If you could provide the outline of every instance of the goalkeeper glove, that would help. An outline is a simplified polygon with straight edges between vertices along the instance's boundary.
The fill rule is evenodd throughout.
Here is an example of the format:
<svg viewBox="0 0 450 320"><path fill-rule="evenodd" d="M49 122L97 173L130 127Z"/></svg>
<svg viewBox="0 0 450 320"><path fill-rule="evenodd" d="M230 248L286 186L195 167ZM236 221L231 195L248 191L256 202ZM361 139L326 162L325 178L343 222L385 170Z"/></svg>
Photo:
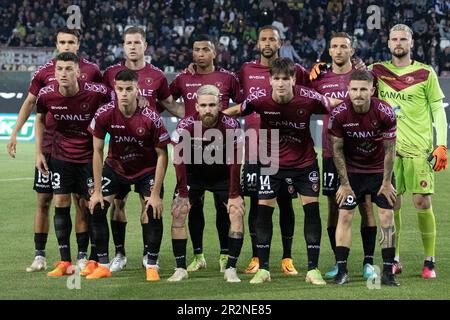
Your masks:
<svg viewBox="0 0 450 320"><path fill-rule="evenodd" d="M436 159L435 163L433 167L434 171L439 171L443 169L445 170L447 168L448 162L448 158L446 150L446 146L440 145L441 146L437 146L427 160L431 162L434 158Z"/></svg>
<svg viewBox="0 0 450 320"><path fill-rule="evenodd" d="M322 70L326 70L328 67L326 63L324 62L318 62L320 63L316 63L312 68L310 72L310 77L309 77L311 81L312 81L318 78Z"/></svg>

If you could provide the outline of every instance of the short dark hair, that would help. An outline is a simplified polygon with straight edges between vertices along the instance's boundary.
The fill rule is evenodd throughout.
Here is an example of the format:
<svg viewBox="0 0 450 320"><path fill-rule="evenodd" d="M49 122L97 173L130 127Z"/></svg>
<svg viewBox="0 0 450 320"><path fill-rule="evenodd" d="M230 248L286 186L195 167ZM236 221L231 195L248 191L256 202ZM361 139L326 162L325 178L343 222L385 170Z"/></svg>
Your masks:
<svg viewBox="0 0 450 320"><path fill-rule="evenodd" d="M79 59L77 55L71 52L64 52L58 54L55 59L57 61L71 61L77 64L79 63Z"/></svg>
<svg viewBox="0 0 450 320"><path fill-rule="evenodd" d="M280 31L277 27L270 25L265 25L261 27L258 30L258 37L261 32L261 31L266 30L272 30L277 32L279 39L280 37Z"/></svg>
<svg viewBox="0 0 450 320"><path fill-rule="evenodd" d="M137 27L133 26L126 29L123 34L123 40L125 40L125 36L128 34L135 34L137 33L141 35L144 41L146 41L146 35L144 29Z"/></svg>
<svg viewBox="0 0 450 320"><path fill-rule="evenodd" d="M294 77L295 75L295 65L293 61L289 58L276 58L272 63L270 70L270 72L271 76L279 74L289 75L287 76Z"/></svg>
<svg viewBox="0 0 450 320"><path fill-rule="evenodd" d="M138 82L138 75L136 71L129 69L125 69L120 71L116 74L115 79L117 81L129 81Z"/></svg>
<svg viewBox="0 0 450 320"><path fill-rule="evenodd" d="M361 81L373 82L374 78L371 72L364 70L356 70L351 74L350 79L350 81L354 80Z"/></svg>
<svg viewBox="0 0 450 320"><path fill-rule="evenodd" d="M333 38L345 38L349 40L351 44L352 42L352 38L348 33L344 32L333 32L330 38L330 42Z"/></svg>
<svg viewBox="0 0 450 320"><path fill-rule="evenodd" d="M214 49L216 48L216 42L214 38L207 34L199 34L194 37L192 44L195 42L206 41L211 43Z"/></svg>
<svg viewBox="0 0 450 320"><path fill-rule="evenodd" d="M79 30L77 29L70 29L67 27L62 27L57 30L56 36L56 38L59 33L73 34L77 39L79 43L80 42L81 36L81 34Z"/></svg>

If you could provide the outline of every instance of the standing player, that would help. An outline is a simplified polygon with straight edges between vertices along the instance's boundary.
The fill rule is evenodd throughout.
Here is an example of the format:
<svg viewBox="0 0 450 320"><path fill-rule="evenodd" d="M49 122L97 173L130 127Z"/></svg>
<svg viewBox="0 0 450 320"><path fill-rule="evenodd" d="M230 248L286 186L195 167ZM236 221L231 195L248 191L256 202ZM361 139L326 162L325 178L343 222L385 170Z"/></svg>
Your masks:
<svg viewBox="0 0 450 320"><path fill-rule="evenodd" d="M214 85L220 90L220 100L221 110L228 108L230 99L237 103L242 103L242 98L240 88L239 81L235 74L222 68L217 69L214 65L214 59L216 55L215 46L213 40L207 35L200 35L195 37L193 44L193 60L196 67L194 75L186 71L177 75L170 85L170 90L174 99L183 98L185 108L185 118L196 113L197 90L204 85ZM193 202L189 217L188 224L194 252L194 259L189 265L187 269L190 273L206 267L206 260L203 253L203 234L205 223L203 208L204 202L204 194ZM224 272L228 258L228 241L229 219L226 207L222 205L222 200L215 195L214 199L217 216L216 217L216 225L219 236L220 248L220 254L219 263L221 272Z"/></svg>
<svg viewBox="0 0 450 320"><path fill-rule="evenodd" d="M135 191L140 194L142 207L141 220L145 244L148 249L146 272L147 281L155 281L159 280L157 260L163 233L162 215L163 211L162 197L163 193L163 182L168 162L167 145L170 141L169 135L156 111L148 108L137 108L138 86L138 74L134 71L126 69L116 74L114 87L117 100L99 108L88 130L93 134L94 153L93 158L94 190L90 200L90 209L93 210L100 202L102 210L102 217L107 226L106 214L109 205L121 189L127 189L134 183ZM104 141L106 133L110 134L109 152L103 167ZM92 272L92 277L102 277L109 272L100 267ZM102 196L102 176L104 184Z"/></svg>
<svg viewBox="0 0 450 320"><path fill-rule="evenodd" d="M172 217L172 244L177 266L175 272L167 281L180 281L188 277L186 266L186 251L187 235L185 223L188 211L189 204L200 200L206 190L213 192L220 202L226 209L229 216L230 224L228 235L229 252L224 277L227 282L241 282L237 275L236 265L243 243L243 216L245 211L239 184L240 165L239 152L241 146L239 142L240 126L238 122L221 112L220 91L216 86L206 85L199 88L197 92L196 114L184 118L178 123L174 140L174 160L177 178L178 193L174 198ZM200 149L202 158L199 164L196 155ZM205 155L212 156L214 161L211 165ZM231 146L233 150L226 149ZM217 158L217 154L223 154ZM211 138L206 138L209 134Z"/></svg>
<svg viewBox="0 0 450 320"><path fill-rule="evenodd" d="M125 30L123 37L123 45L126 56L126 60L120 63L107 68L103 76L103 81L112 91L114 88L114 80L117 73L123 70L128 69L135 70L139 78L138 84L139 96L147 99L151 107L162 113L164 109L181 118L184 114L182 106L175 103L170 93L167 80L163 72L151 64L145 62L145 52L147 48L146 36L144 30L138 27L131 27ZM127 264L125 248L126 219L125 210L127 195L130 189L121 192L117 195L112 206L111 213L111 228L116 252L115 257L111 263L111 272L121 271ZM143 265L147 266L146 259L148 253L144 243L143 261Z"/></svg>
<svg viewBox="0 0 450 320"><path fill-rule="evenodd" d="M46 269L45 249L49 230L49 214L50 204L53 196L50 176L43 176L35 167L35 174L34 189L37 194L37 203L34 226L35 258L32 264L26 270L30 272ZM30 116L34 108L40 88L41 89L55 80L55 68L56 60L52 59L44 65L38 68L34 75L29 87L27 96L20 110L17 121L10 138L7 148L10 156L14 158L16 153L17 135ZM78 246L78 256L80 269L84 268L87 258L87 249L89 242L89 237L87 231L87 226L77 199L73 197L76 210L76 235ZM80 43L80 33L76 30L65 28L61 28L56 34L56 48L59 53L70 52L76 54L79 49ZM95 82L101 82L101 74L98 66L84 59L80 59L79 63L80 71L80 79L84 81ZM54 123L50 115L46 120L43 141L43 151L48 162L51 152Z"/></svg>
<svg viewBox="0 0 450 320"><path fill-rule="evenodd" d="M396 262L393 267L396 274L402 271L399 254L399 240L401 228L401 195L406 192L411 192L413 196L413 202L418 214L418 224L422 235L425 257L422 278L436 278L435 265L435 246L436 232L435 219L430 196L434 193L434 171L446 169L448 161L446 150L447 136L447 120L443 105L444 94L441 89L435 72L432 67L411 59L410 53L413 43L411 30L407 25L398 24L391 28L388 43L392 56L392 60L373 64L371 67L378 80L378 96L393 106L397 119L398 131L394 172L399 196L394 207L394 215L397 233L396 240ZM433 123L436 129L436 148L433 144ZM433 167L431 160L436 157L436 162Z"/></svg>
<svg viewBox="0 0 450 320"><path fill-rule="evenodd" d="M111 95L106 86L96 83L86 82L79 80L80 72L78 58L74 53L66 52L58 55L55 60L55 75L56 81L41 89L37 100L36 133L36 167L43 174L48 175L50 167L53 190L55 197L55 214L54 218L55 232L58 241L61 258L54 270L48 273L49 276L61 276L71 272L70 236L72 225L70 214L71 192L81 197L88 197L87 184L92 177L92 140L87 130L88 125L98 107L109 100ZM44 124L48 112L55 122L50 162L48 164L44 154L43 136Z"/></svg>
<svg viewBox="0 0 450 320"><path fill-rule="evenodd" d="M370 195L371 201L377 204L381 234L380 240L383 262L383 273L380 283L391 286L399 286L392 271L395 252L395 231L393 215L393 207L396 197L396 192L392 183L395 152L396 124L395 114L390 106L383 101L371 97L375 90L373 86L373 77L369 71L354 71L350 77L348 92L350 99L339 105L331 112L329 125L334 155L334 162L340 178L340 184L335 196L339 207L339 217L336 232L336 243L335 254L338 267L338 271L334 283L340 285L349 282L347 264L352 238L352 219L357 204L365 201L365 196Z"/></svg>
<svg viewBox="0 0 450 320"><path fill-rule="evenodd" d="M322 70L319 77L312 81L311 87L323 95L342 100L347 98L348 94L348 86L350 77L354 70L351 61L354 51L351 38L346 32L340 32L332 35L330 40L329 53L332 59L332 64L330 69ZM328 124L329 116L325 114L322 135L322 143L323 195L327 196L328 200L328 225L327 229L331 247L334 253L336 247L335 234L338 221L338 206L336 200L336 194L339 184L338 175L333 160L333 155L331 143L331 138L328 133ZM364 254L363 267L363 277L367 279L373 276L374 272L373 263L377 229L370 197L366 197L366 201L359 204L359 210L361 214L361 226L360 230L363 243ZM333 269L325 274L325 278L334 278L338 272L336 264Z"/></svg>
<svg viewBox="0 0 450 320"><path fill-rule="evenodd" d="M278 173L271 175L261 174L259 178L258 209L256 226L257 246L260 268L250 282L255 284L270 281L269 264L270 246L273 232L272 217L277 197L284 183L288 184L288 188L300 194L305 216L304 235L307 244L308 270L305 280L315 285L326 285L318 268L321 234L321 223L318 200L320 185L320 176L314 146L309 127L310 118L313 113L327 113L332 100L314 91L302 86L295 86L295 65L289 58L278 58L271 63L270 75L271 92L260 92L250 95L241 106L241 115L247 115L257 111L261 118L261 129L268 129L270 135L279 130L279 141L272 145L272 139L267 136L269 150L279 150L279 159L273 164L279 168Z"/></svg>
<svg viewBox="0 0 450 320"><path fill-rule="evenodd" d="M259 33L257 47L260 53L260 59L243 64L239 72L239 78L243 91L244 97L255 94L267 93L272 89L269 81L270 75L270 68L274 60L278 58L278 52L281 46L279 31L276 27L268 25L260 28ZM252 246L252 260L244 272L249 274L253 274L257 272L259 268L259 261L257 256L256 223L258 204L257 183L259 175L259 168L258 164L249 162L249 144L245 143L245 162L243 167L242 182L244 196L249 196L251 200L248 220ZM277 198L280 214L280 218L279 222L282 236L283 253L281 265L281 271L288 275L296 275L298 273L293 264L291 252L294 232L295 220L295 216L292 205L292 196L296 196L289 193L285 184ZM244 118L246 131L253 130L257 136L260 126L260 118L258 113L252 113ZM295 64L295 77L297 85L310 86L309 75L307 71L299 64Z"/></svg>

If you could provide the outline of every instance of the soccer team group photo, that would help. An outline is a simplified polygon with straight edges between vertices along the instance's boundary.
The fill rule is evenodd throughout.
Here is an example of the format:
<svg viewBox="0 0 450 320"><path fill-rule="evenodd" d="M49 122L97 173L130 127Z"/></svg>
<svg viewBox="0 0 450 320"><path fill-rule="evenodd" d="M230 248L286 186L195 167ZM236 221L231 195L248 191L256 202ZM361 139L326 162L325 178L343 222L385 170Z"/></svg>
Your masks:
<svg viewBox="0 0 450 320"><path fill-rule="evenodd" d="M0 41L0 68L5 76L1 90L2 119L13 119L7 133L0 136L3 149L1 187L4 222L1 244L7 252L0 267L5 273L2 285L13 288L2 299L195 299L450 299L447 283L450 272L450 219L448 212L447 102L450 85L450 2L441 0L223 1L124 1L0 1L3 24ZM21 96L8 96L21 76L25 80ZM31 122L32 138L22 137Z"/></svg>

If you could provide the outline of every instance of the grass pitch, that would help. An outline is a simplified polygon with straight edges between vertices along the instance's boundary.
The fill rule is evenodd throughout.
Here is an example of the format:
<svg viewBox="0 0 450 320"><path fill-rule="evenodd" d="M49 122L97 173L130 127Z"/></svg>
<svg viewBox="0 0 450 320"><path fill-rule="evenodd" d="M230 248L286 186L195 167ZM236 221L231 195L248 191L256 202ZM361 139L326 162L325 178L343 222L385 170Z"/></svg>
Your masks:
<svg viewBox="0 0 450 320"><path fill-rule="evenodd" d="M401 284L401 288L384 288L370 290L362 276L362 246L359 231L360 217L355 215L353 242L349 260L350 283L344 287L336 287L331 284L321 288L305 283L306 265L306 249L303 237L303 212L299 203L295 201L296 222L293 249L294 262L299 272L298 276L288 277L279 272L282 252L277 210L274 214L274 234L271 253L271 270L272 282L259 285L248 284L252 276L240 273L242 283L228 284L223 279L223 274L219 273L219 245L215 224L215 215L211 194L207 195L205 206L205 220L204 247L208 268L191 274L189 279L180 283L169 283L165 280L172 274L175 266L170 237L170 202L175 183L174 167L170 164L165 181L165 193L164 233L160 256L162 281L148 284L145 280L145 272L141 265L143 248L139 215L139 202L136 194L130 195L127 206L128 220L126 242L128 261L126 269L110 278L91 281L81 278L79 290L68 290L66 277L56 279L48 278L44 272L26 273L25 268L31 263L34 256L33 224L36 196L32 188L34 169L34 143L19 143L17 147L18 153L16 159L10 159L5 150L7 145L4 141L0 143L0 208L1 212L0 237L1 258L0 263L0 299L79 299L83 300L106 299L152 299L175 300L232 299L247 300L281 299L296 300L313 299L450 299L450 216L448 212L448 199L450 188L450 170L436 175L436 192L433 198L433 207L436 215L437 233L437 279L423 280L420 276L422 265L423 253L416 212L413 208L410 195L404 197L403 222L401 244L401 254L404 271L398 278ZM331 268L334 262L326 231L327 212L326 199L321 195L320 202L322 221L322 248L320 258L320 269L323 274ZM50 231L47 246L47 259L49 266L59 258L53 226L53 211L52 207ZM245 241L237 267L240 272L245 268L251 257L250 239L246 228ZM380 249L377 244L375 265L382 266ZM75 256L76 244L73 228L72 237L72 256ZM188 240L188 264L192 257L192 245ZM111 236L110 253L113 256L113 245Z"/></svg>

